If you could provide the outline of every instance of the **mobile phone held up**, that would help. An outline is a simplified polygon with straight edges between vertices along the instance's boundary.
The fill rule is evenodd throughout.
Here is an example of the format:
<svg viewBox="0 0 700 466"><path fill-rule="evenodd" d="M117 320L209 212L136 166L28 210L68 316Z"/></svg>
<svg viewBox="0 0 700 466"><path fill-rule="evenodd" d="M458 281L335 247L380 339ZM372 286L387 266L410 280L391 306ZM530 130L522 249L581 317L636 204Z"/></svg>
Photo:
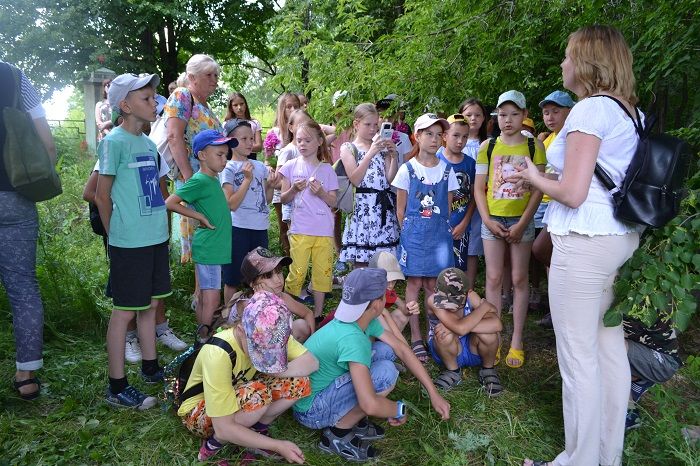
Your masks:
<svg viewBox="0 0 700 466"><path fill-rule="evenodd" d="M392 124L389 122L384 122L381 127L380 134L380 138L385 139L391 139L393 133Z"/></svg>

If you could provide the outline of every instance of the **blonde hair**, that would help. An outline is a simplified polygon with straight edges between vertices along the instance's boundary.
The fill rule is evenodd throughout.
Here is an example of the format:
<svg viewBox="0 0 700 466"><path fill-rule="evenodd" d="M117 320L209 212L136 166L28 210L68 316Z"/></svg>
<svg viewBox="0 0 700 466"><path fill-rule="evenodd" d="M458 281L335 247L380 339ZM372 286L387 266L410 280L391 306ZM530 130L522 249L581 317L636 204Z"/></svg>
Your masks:
<svg viewBox="0 0 700 466"><path fill-rule="evenodd" d="M311 119L308 120L301 123L296 129L297 135L302 130L306 130L312 135L320 138L321 144L318 149L317 156L318 160L322 162L326 162L330 163L331 159L330 151L327 143L325 134L319 124Z"/></svg>
<svg viewBox="0 0 700 466"><path fill-rule="evenodd" d="M194 75L205 74L214 71L218 74L220 74L220 67L216 61L211 57L205 54L195 54L187 61L186 70L187 75Z"/></svg>
<svg viewBox="0 0 700 466"><path fill-rule="evenodd" d="M568 57L573 62L576 81L582 85L586 93L580 97L587 97L601 91L605 91L623 97L632 105L636 104L638 100L635 91L636 82L633 70L633 58L630 48L621 33L615 27L595 25L581 28L569 36L567 49Z"/></svg>
<svg viewBox="0 0 700 466"><path fill-rule="evenodd" d="M296 107L298 110L301 106L297 95L293 93L283 93L278 100L277 111L275 121L275 125L279 130L279 132L284 144L288 144L293 136L293 135L286 140L284 139L289 136L288 134L288 121L285 110L288 102L296 103Z"/></svg>
<svg viewBox="0 0 700 466"><path fill-rule="evenodd" d="M353 119L358 121L363 119L368 116L373 115L377 115L378 117L378 112L374 104L370 103L361 103L355 107L353 114Z"/></svg>

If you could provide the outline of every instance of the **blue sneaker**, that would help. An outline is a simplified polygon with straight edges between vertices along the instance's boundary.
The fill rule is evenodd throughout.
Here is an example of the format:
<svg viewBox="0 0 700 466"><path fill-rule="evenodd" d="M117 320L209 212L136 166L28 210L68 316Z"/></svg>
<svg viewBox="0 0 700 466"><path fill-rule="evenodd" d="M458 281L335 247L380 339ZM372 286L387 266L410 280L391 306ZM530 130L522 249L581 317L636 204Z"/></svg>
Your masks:
<svg viewBox="0 0 700 466"><path fill-rule="evenodd" d="M642 422L639 413L637 409L628 409L627 412L625 422L625 431L636 429L641 427Z"/></svg>
<svg viewBox="0 0 700 466"><path fill-rule="evenodd" d="M125 390L118 394L114 395L108 387L107 389L105 399L107 403L115 407L132 408L143 410L153 407L157 404L157 399L154 397L148 396L141 392L131 385L128 385Z"/></svg>
<svg viewBox="0 0 700 466"><path fill-rule="evenodd" d="M145 374L142 370L141 374L142 378L146 383L150 384L154 384L158 383L163 382L164 378L164 372L162 368L160 368L157 372L151 375L149 375Z"/></svg>

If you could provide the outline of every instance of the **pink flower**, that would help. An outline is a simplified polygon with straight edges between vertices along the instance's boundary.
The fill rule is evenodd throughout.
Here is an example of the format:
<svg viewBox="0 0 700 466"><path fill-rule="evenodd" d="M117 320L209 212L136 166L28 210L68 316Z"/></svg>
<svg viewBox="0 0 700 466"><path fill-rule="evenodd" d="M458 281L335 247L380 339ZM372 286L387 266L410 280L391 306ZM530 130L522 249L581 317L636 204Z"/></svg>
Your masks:
<svg viewBox="0 0 700 466"><path fill-rule="evenodd" d="M263 145L266 153L268 154L272 154L276 148L280 141L277 135L274 131L269 131L267 134Z"/></svg>
<svg viewBox="0 0 700 466"><path fill-rule="evenodd" d="M391 138L394 143L397 144L401 141L400 136L398 131L393 131Z"/></svg>

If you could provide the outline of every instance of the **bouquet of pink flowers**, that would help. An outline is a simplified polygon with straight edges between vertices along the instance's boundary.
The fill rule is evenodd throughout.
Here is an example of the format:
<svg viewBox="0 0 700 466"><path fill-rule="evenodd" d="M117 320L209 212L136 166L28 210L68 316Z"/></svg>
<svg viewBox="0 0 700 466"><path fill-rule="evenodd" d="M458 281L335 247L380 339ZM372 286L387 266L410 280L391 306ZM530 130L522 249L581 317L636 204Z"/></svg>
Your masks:
<svg viewBox="0 0 700 466"><path fill-rule="evenodd" d="M266 135L265 140L263 144L266 158L272 155L281 141L277 135L275 131L269 131Z"/></svg>

